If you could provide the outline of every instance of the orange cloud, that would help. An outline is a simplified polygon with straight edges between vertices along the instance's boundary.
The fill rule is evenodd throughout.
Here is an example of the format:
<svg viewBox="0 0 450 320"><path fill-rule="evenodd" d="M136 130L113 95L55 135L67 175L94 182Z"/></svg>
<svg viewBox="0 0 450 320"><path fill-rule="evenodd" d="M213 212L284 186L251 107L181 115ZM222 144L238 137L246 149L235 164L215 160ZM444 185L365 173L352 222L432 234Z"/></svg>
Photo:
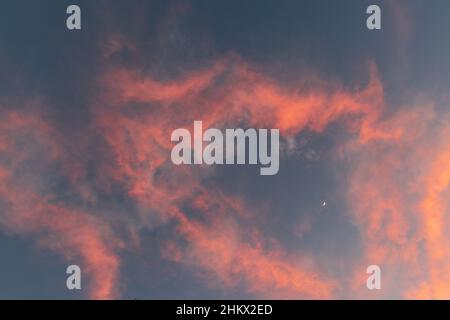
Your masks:
<svg viewBox="0 0 450 320"><path fill-rule="evenodd" d="M446 297L448 293L444 271L448 264L444 229L447 207L442 195L447 191L448 179L445 169L448 153L443 153L433 161L425 157L434 133L435 112L431 102L421 103L419 107L402 107L386 115L383 88L373 64L369 68L370 80L365 88L358 90L347 90L336 84L318 85L308 90L302 91L286 87L267 77L235 57L230 57L214 67L168 83L156 83L150 76L130 77L109 87L110 81L104 81L106 92L117 93L116 100L105 95L107 110L100 108L98 121L116 154L117 164L116 178L128 185L129 193L143 204L153 209L162 220L171 219L178 221L180 232L189 243L185 248L169 242L165 254L173 260L199 267L211 272L226 285L233 285L237 279L244 279L250 292L260 293L269 288L277 288L273 293L275 297L308 297L325 298L335 296L337 289L350 290L349 296L368 297L365 281L365 268L371 264L378 264L388 271L385 277L385 290L378 297L422 297ZM231 123L246 123L250 126L279 128L286 139L307 130L321 134L332 123L340 123L343 129L352 134L350 139L336 148L350 164L348 191L349 218L355 221L360 229L364 254L356 265L350 266L355 277L347 289L321 272L311 272L303 265L292 261L289 253L279 249L272 251L266 248L260 236L254 243L241 235L252 232L238 227L241 216L237 217L235 212L248 212L243 216L254 217L252 210L243 206L233 210L222 205L225 200L231 204L234 199L203 188L196 173L189 168L172 168L168 157L171 146L167 137L175 127L189 127L198 118L209 126L225 126ZM200 202L198 197L193 204L207 220L203 223L191 219L180 209L182 201L191 201L196 193L204 194ZM124 107L133 102L145 103L141 106ZM162 175L167 181L155 181L155 175ZM423 169L428 166L432 168L423 179ZM304 255L305 260L314 261L314 257ZM425 253L422 247L423 240L427 243ZM420 261L425 254L427 263ZM256 265L263 266L255 273ZM216 225L229 227L219 229ZM227 210L235 213L226 215Z"/></svg>
<svg viewBox="0 0 450 320"><path fill-rule="evenodd" d="M437 113L432 102L418 103L419 107L396 107L387 115L383 88L375 67L370 65L367 86L350 90L335 82L313 82L306 90L303 83L284 85L234 56L229 56L203 70L188 73L179 79L163 82L137 69L112 68L99 78L100 92L91 100L93 119L91 130L100 136L107 146L108 155L94 160L98 175L94 184L107 194L117 183L138 206L138 224L126 215L110 218L86 208L83 204L71 206L61 203L52 192L43 187L38 173L23 175L20 167L37 159L39 170L53 164L71 184L71 190L87 204L97 204L87 178L86 160L73 155L73 149L82 154L86 151L88 138L74 143L38 117L11 112L2 115L6 120L0 126L0 153L7 160L0 162L0 196L6 207L0 221L3 227L16 232L36 236L43 246L60 252L70 260L81 258L93 280L90 292L92 298L117 298L119 259L116 249L127 245L126 241L112 232L116 223L126 224L136 236L143 229L173 222L178 233L161 250L165 258L196 268L208 283L232 288L242 284L250 294L268 298L334 298L345 292L350 297L372 297L365 287L365 268L371 264L381 265L383 272L383 291L376 297L449 298L447 270L450 265L448 239L444 228L448 224L449 160L448 129L445 125L437 126ZM204 126L227 127L231 125L280 128L283 138L288 139L307 131L320 135L332 124L338 124L347 134L336 148L339 152L336 161L348 161L349 174L343 186L347 191L349 212L348 218L358 226L364 252L359 261L348 262L350 280L337 278L319 264L319 258L312 253L288 251L276 240L261 232L256 221L265 215L248 205L245 199L229 195L218 187L204 184L214 168L174 167L170 161L170 134L174 128L191 127L193 120L203 120ZM30 145L23 149L18 142L24 136Z"/></svg>
<svg viewBox="0 0 450 320"><path fill-rule="evenodd" d="M170 161L170 132L177 127L190 127L193 120L201 119L206 126L218 126L245 121L252 126L280 127L285 136L293 136L304 130L323 131L331 123L342 119L348 122L344 127L351 132L359 133L362 140L369 140L371 136L377 135L372 127L381 112L383 91L374 67L371 68L371 79L367 87L360 91L347 91L337 85L330 91L319 88L302 93L285 88L234 57L229 57L209 69L195 72L179 80L173 80L169 83L156 82L152 77L141 75L136 77L136 71L109 71L102 81L106 93L99 101L96 112L97 118L96 123L114 152L114 158L103 166L104 175L112 177L120 184L126 187L130 196L138 200L141 205L152 210L142 215L144 223L154 222L156 218L161 223L174 220L178 222L178 231L188 243L187 247L180 247L174 242L169 243L164 254L168 258L212 272L217 279L229 286L239 280L246 284L248 291L260 295L270 290L270 297L288 297L331 298L338 286L336 281L321 273L315 264L314 258L304 252L299 260L280 248L268 249L265 244L276 240L260 236L255 239L246 239L245 234L258 234L257 230L240 229L240 219L255 219L257 214L240 201L213 188L204 189L195 170L187 167L174 167ZM202 217L203 223L191 218L182 208L187 201ZM226 228L227 223L233 227Z"/></svg>
<svg viewBox="0 0 450 320"><path fill-rule="evenodd" d="M117 277L119 265L119 259L113 249L113 237L107 224L99 218L78 209L67 208L57 202L56 198L43 188L39 171L46 169L42 167L56 162L63 151L54 143L54 132L50 125L34 116L27 116L21 113L4 111L1 116L3 121L0 125L0 155L2 160L0 164L0 198L3 208L0 217L0 226L8 231L37 238L38 243L43 247L54 250L69 260L81 266L83 274L87 274L91 279L88 284L91 299L109 299L117 297ZM23 172L36 162L38 163L31 173ZM46 158L36 158L43 153Z"/></svg>
<svg viewBox="0 0 450 320"><path fill-rule="evenodd" d="M382 130L383 134L374 134L369 141L357 141L348 146L346 156L351 159L352 167L349 190L349 203L357 223L361 229L365 255L357 269L359 273L369 264L379 264L386 273L384 296L399 296L407 298L450 298L449 280L446 274L449 266L449 250L444 229L448 221L448 204L445 200L449 185L448 169L448 125L440 123L432 104L421 102L418 107L400 107L390 118L378 122L372 131ZM359 285L359 294L367 298L368 292L361 285L361 276L355 276L354 290ZM441 119L447 119L448 115L440 114Z"/></svg>

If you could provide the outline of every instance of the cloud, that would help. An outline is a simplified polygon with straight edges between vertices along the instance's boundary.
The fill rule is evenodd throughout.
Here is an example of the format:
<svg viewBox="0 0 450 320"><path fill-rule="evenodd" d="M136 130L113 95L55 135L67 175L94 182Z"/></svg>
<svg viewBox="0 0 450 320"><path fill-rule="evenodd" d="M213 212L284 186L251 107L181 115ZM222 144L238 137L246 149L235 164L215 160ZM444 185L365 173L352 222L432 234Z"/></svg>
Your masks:
<svg viewBox="0 0 450 320"><path fill-rule="evenodd" d="M246 239L245 234L258 234L258 230L251 230L244 226L257 217L257 213L243 202L213 186L206 187L202 181L209 177L201 174L194 167L174 167L170 162L170 151L173 145L168 138L172 130L178 127L191 127L193 120L200 119L208 126L221 127L238 123L250 126L280 128L285 138L293 137L306 129L320 134L331 123L343 120L345 130L359 135L360 140L366 141L380 133L371 127L377 119L382 104L382 88L378 80L375 68L371 66L371 79L366 88L354 91L345 90L339 84L330 90L318 87L304 93L284 87L251 67L233 54L215 63L209 68L188 73L180 78L165 82L157 81L149 75L137 70L111 69L100 80L104 90L96 103L96 124L113 151L113 158L102 164L102 175L111 177L119 184L126 187L128 195L137 200L141 206L152 210L143 210L142 220L147 224L161 223L176 222L178 234L185 246L173 240L164 246L163 255L172 260L211 272L215 278L227 286L245 283L248 291L260 295L270 290L272 297L300 297L331 298L338 287L337 281L322 273L309 254L289 253L280 246L272 250L266 245L277 241L261 234L255 239ZM191 211L197 212L193 218Z"/></svg>
<svg viewBox="0 0 450 320"><path fill-rule="evenodd" d="M61 155L66 150L61 150L59 145L54 143L55 132L51 126L37 116L10 111L2 111L0 129L0 203L2 208L0 218L0 225L2 229L36 239L40 246L56 251L73 263L81 265L82 269L92 280L88 286L91 298L98 299L107 299L117 297L117 283L119 260L114 249L114 237L111 233L107 222L96 216L79 208L72 208L60 202L49 186L48 180L45 176L46 172L61 160Z"/></svg>
<svg viewBox="0 0 450 320"><path fill-rule="evenodd" d="M450 293L445 274L440 268L448 265L445 252L449 253L445 238L441 228L447 223L448 205L444 200L449 184L446 169L448 162L447 144L448 125L440 125L435 111L436 107L432 103L422 101L416 106L399 108L392 117L377 124L387 134L377 135L369 142L352 144L347 150L350 154L352 170L348 194L350 207L363 236L365 257L359 267L361 271L364 265L377 264L384 267L387 271L384 290L386 296L397 296L413 298L448 298ZM357 277L355 281L360 284L361 278ZM446 120L448 115L440 114Z"/></svg>
<svg viewBox="0 0 450 320"><path fill-rule="evenodd" d="M365 88L349 91L336 83L303 91L285 87L256 70L235 56L229 56L209 69L193 72L182 79L156 85L151 77L132 77L115 83L110 90L106 85L106 92L112 91L119 96L117 106L107 110L112 114L98 113L109 141L119 157L123 181L130 183L130 194L164 216L176 219L181 226L179 230L189 244L184 248L172 243L169 256L176 260L211 271L227 285L238 273L250 291L262 292L270 287L281 287L290 281L291 296L328 297L335 296L339 281L323 273L311 273L291 263L288 252L267 250L260 244L255 248L239 236L251 232L237 227L240 221L229 217L217 223L222 226L231 218L231 230L215 228L217 217L211 218L211 209L198 209L201 215L209 217L205 222L191 221L178 203L198 192L210 197L211 190L203 187L194 169L182 169L183 177L180 181L173 173L167 173L176 183L168 183L169 188L163 191L160 185L148 178L167 165L170 146L166 138L171 130L179 126L188 128L194 119L200 119L209 126L222 127L234 122L251 126L280 128L283 136L288 141L305 130L321 134L334 122L351 135L337 148L351 163L348 190L348 205L351 209L350 219L355 221L360 229L365 253L359 262L349 267L357 273L351 287L343 290L352 290L356 296L366 296L362 269L371 264L379 264L391 270L386 276L386 296L406 296L417 287L417 279L433 278L420 286L431 292L429 297L446 297L447 289L436 277L444 275L440 269L446 266L444 238L441 229L444 224L445 210L441 197L448 185L445 173L438 186L433 186L438 171L430 171L432 183L427 178L419 191L410 189L424 179L419 173L429 163L423 157L430 145L429 140L437 133L433 129L435 114L433 102L421 101L418 106L398 108L394 113L387 115L382 85L374 65L369 63L370 80ZM253 270L257 266L250 262L257 262L267 270L255 275ZM442 170L446 162L445 154L434 164ZM430 265L419 263L424 254ZM422 242L427 242L428 249L423 253ZM218 205L224 198L212 198ZM265 236L258 243L271 242ZM305 256L306 260L314 261L314 256ZM105 117L112 117L110 121L104 121ZM399 287L395 281L402 281ZM249 261L244 256L253 257ZM307 279L315 279L308 284ZM419 202L420 195L425 198Z"/></svg>
<svg viewBox="0 0 450 320"><path fill-rule="evenodd" d="M139 237L150 230L164 229L164 238L155 240L162 256L147 259L166 259L184 266L210 286L225 290L242 289L246 296L262 298L369 298L373 297L448 298L450 293L448 237L444 227L448 225L450 169L448 112L437 106L438 97L412 95L406 105L393 105L385 100L385 84L374 61L366 64L366 80L357 80L350 86L328 76L305 71L297 80L286 83L269 75L267 69L232 52L193 63L174 63L164 72L145 63L145 50L114 28L102 44L101 56L90 87L94 88L86 99L86 124L75 135L64 128L57 117L49 117L46 98L28 108L2 108L0 130L0 223L1 229L31 238L39 245L59 253L68 261L81 264L89 277L89 297L96 299L121 297L122 281L123 252L138 254L143 251ZM315 235L324 238L322 247L305 248L283 241L283 237L267 232L268 215L282 215L282 209L270 204L273 199L263 199L258 203L248 195L229 192L221 184L215 167L175 166L170 162L170 133L178 127L191 128L194 120L202 120L204 127L228 128L239 127L280 128L286 158L294 157L303 135L326 136L338 132L332 141L332 151L318 157L313 146L304 152L304 158L321 163L324 158L345 168L337 190L330 191L345 194L345 212L334 213L358 229L362 254L347 261L334 261L320 250L326 246L327 234ZM288 216L276 221L289 225L300 221L304 224L291 228L300 240L317 231L315 224L322 218L310 219ZM383 274L383 290L376 294L365 289L366 266L380 264ZM175 45L183 45L182 35L173 31L178 10L173 10L159 30L158 40L170 48L170 41L164 42L164 35L176 34ZM400 52L404 51L410 40L410 26L401 10L395 6L394 15L400 17L397 26ZM255 184L265 183L295 198L297 189L256 177ZM34 98L20 100L14 103L28 105ZM249 176L237 176L237 185ZM334 270L337 263L345 272ZM296 159L300 169L304 159ZM190 8L179 7L184 14Z"/></svg>

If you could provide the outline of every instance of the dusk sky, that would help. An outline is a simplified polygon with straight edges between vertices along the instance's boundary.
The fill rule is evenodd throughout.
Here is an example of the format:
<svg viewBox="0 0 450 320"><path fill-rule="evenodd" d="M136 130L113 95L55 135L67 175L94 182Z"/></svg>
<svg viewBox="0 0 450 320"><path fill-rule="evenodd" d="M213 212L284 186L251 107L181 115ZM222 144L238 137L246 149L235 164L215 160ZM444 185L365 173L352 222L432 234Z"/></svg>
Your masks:
<svg viewBox="0 0 450 320"><path fill-rule="evenodd" d="M2 0L0 20L0 299L450 299L450 2L446 0L280 0L193 0L189 1L117 0L66 1L62 0ZM171 160L171 133L179 127L193 131L194 120L202 121L204 128L280 129L279 172L275 175L260 175L260 165L175 165ZM74 3L81 8L81 30L66 29L67 7ZM368 290L366 268L372 264L381 268L382 289ZM369 30L366 25L368 5L381 7L381 30ZM80 266L82 290L67 290L68 265Z"/></svg>

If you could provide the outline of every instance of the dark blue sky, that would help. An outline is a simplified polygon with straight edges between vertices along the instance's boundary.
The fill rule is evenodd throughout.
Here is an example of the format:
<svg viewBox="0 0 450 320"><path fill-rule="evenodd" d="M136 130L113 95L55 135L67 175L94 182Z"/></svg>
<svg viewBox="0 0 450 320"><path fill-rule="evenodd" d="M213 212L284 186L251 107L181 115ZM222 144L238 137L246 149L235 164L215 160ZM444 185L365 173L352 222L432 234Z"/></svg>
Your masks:
<svg viewBox="0 0 450 320"><path fill-rule="evenodd" d="M395 115L425 101L439 114L447 115L450 44L450 3L444 0L380 1L351 0L265 1L105 1L42 1L4 0L2 4L0 18L0 107L4 121L14 112L38 117L57 132L43 139L62 148L61 159L46 161L50 148L37 151L25 141L28 136L21 131L0 128L0 137L14 141L14 153L7 148L0 155L1 165L12 173L13 189L29 188L43 199L71 210L80 210L100 221L95 226L120 263L115 281L117 296L124 299L167 298L243 298L266 297L261 291L281 285L279 297L303 298L311 296L310 292L279 284L275 275L260 275L268 283L259 288L253 275L239 262L246 259L238 254L240 247L250 246L249 255L262 246L262 261L277 259L278 250L289 257L282 261L288 265L300 256L299 268L313 269L318 266L320 276L340 284L331 297L360 297L361 293L352 286L355 270L362 265L369 241L391 248L391 234L366 238L366 220L357 215L350 188L360 162L376 163L379 152L372 156L365 152L366 145L346 149L358 134L342 129L341 123L356 115L351 112L315 131L312 125L284 137L279 174L266 180L258 176L256 168L235 166L215 168L213 174L194 169L190 174L158 162L160 158L151 158L147 164L157 163L161 180L145 193L164 189L161 203L149 205L132 191L134 175L124 169L128 177L104 176L109 164L119 166L129 160L131 171L140 173L142 164L132 156L146 154L133 139L140 139L139 127L130 126L122 119L160 121L167 131L181 115L167 112L170 107L181 108L183 114L192 114L192 102L204 103L233 94L234 70L244 65L262 75L261 86L282 88L296 97L323 90L325 98L342 91L358 100L370 82L369 63L375 64L383 90L383 111L379 117L381 131L397 122ZM96 273L89 270L86 288L79 292L70 292L65 287L65 266L78 261L83 265L83 244L71 243L77 232L66 235L58 233L49 240L43 233L52 233L53 223L31 230L11 222L10 214L27 217L5 193L0 199L0 298L74 299L91 297L89 283ZM178 101L115 100L108 95L112 90L102 81L103 75L118 70L138 70L139 75L163 84L181 82L192 74L210 69L220 60L225 60L225 69L198 97L193 93ZM170 211L175 206L186 219L215 229L221 223L240 234L233 256L238 267L221 267L223 261L208 254L206 244L186 232L180 221L162 218L158 211ZM65 28L66 6L77 3L82 9L82 31L70 31ZM370 31L366 28L366 7L377 3L382 9L382 30ZM224 198L243 203L254 215L248 219L230 209ZM197 207L196 197L207 190L214 194L215 204L206 209ZM383 297L404 297L410 281L408 277L398 287L392 286ZM217 114L230 107L230 121L238 124L247 121L243 114L234 114L231 104L217 107ZM117 121L107 128L98 124L104 113ZM219 222L209 214L223 206L224 219ZM83 174L74 180L65 171L76 172L81 166ZM171 251L168 258L166 249L174 243L182 258ZM397 161L396 152L394 156L379 160L387 165ZM369 150L400 150L399 146L380 148L378 144ZM193 183L190 191L177 187L177 183ZM400 272L392 266L388 279ZM425 167L411 168L411 172L425 171ZM288 140L295 145L294 150L287 150ZM118 144L131 140L129 149ZM168 184L172 187L174 197L169 197ZM391 191L389 182L380 189ZM399 265L386 258L386 265ZM40 133L30 133L39 142ZM113 133L124 133L123 141ZM15 154L27 154L25 161ZM119 105L124 108L110 115ZM379 175L397 170L390 168ZM119 76L111 82L121 83ZM238 77L246 87L250 84ZM35 221L51 219L46 216Z"/></svg>

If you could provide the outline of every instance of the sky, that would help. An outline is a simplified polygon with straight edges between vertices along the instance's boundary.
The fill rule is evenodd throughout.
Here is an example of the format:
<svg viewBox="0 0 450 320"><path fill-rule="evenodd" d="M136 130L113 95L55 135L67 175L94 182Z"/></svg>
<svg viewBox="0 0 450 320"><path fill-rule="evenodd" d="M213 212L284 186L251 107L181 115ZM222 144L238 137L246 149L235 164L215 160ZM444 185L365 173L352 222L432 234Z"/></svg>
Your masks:
<svg viewBox="0 0 450 320"><path fill-rule="evenodd" d="M450 36L450 3L445 0L403 0L381 1L349 0L262 0L123 1L3 0L0 15L0 299L450 299L450 145ZM261 176L257 165L173 165L171 133L178 128L193 130L193 121L202 120L204 128L272 128L280 130L280 161L278 175ZM78 264L82 275L82 290L66 289L66 267ZM66 8L73 3L81 7L81 30L66 29ZM381 8L381 30L366 29L366 8L374 3ZM368 290L366 268L372 264L381 267L381 290Z"/></svg>

